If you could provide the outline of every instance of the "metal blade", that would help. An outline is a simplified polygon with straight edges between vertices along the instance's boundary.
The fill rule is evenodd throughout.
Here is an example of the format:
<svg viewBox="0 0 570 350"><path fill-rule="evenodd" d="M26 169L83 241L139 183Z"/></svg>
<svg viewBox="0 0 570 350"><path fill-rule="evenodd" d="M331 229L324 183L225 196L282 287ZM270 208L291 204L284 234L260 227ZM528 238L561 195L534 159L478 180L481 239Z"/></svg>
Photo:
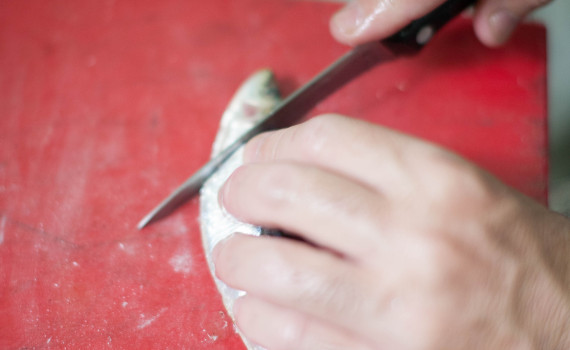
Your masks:
<svg viewBox="0 0 570 350"><path fill-rule="evenodd" d="M186 201L198 193L202 185L212 173L216 171L223 162L240 147L256 135L264 131L290 126L301 119L318 103L338 89L358 76L381 62L389 61L397 57L398 53L378 42L371 42L354 48L285 99L271 113L214 158L207 163L189 178L162 202L148 214L136 226L141 229L152 222L164 217Z"/></svg>

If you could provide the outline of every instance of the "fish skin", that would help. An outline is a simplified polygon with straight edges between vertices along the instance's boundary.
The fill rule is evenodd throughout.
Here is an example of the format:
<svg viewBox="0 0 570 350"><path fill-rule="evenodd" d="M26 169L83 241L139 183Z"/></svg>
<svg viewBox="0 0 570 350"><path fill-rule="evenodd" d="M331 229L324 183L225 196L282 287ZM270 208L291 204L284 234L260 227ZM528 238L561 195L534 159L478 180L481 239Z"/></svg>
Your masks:
<svg viewBox="0 0 570 350"><path fill-rule="evenodd" d="M218 192L227 179L243 162L243 145L204 183L200 192L200 222L202 242L208 265L229 316L234 320L233 309L234 301L246 293L229 287L215 276L215 270L212 259L212 251L216 244L236 232L258 236L263 232L260 227L245 223L238 220L222 208L218 201ZM273 109L281 100L274 75L270 70L265 69L256 72L241 85L230 102L221 119L219 131L213 144L213 148L211 158L215 156L253 126ZM260 346L252 343L238 331L248 350L265 350Z"/></svg>

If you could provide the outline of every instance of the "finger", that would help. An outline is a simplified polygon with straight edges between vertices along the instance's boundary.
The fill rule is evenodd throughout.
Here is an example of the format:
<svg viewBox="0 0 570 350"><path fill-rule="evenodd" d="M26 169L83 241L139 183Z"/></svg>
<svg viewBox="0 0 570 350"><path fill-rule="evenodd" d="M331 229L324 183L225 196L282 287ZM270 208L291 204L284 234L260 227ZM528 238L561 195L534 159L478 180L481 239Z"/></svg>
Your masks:
<svg viewBox="0 0 570 350"><path fill-rule="evenodd" d="M234 312L237 326L248 339L266 348L274 350L312 350L317 349L340 350L348 349L361 350L373 349L353 334L337 327L325 323L307 315L287 308L282 307L248 295L237 300L234 306Z"/></svg>
<svg viewBox="0 0 570 350"><path fill-rule="evenodd" d="M480 0L477 5L474 21L475 31L480 41L489 46L498 46L506 42L522 19L528 14L537 8L548 4L551 0Z"/></svg>
<svg viewBox="0 0 570 350"><path fill-rule="evenodd" d="M332 35L340 42L351 45L355 45L374 40L382 39L394 33L412 21L426 14L445 1L443 0L428 0L424 1L410 0L355 0L348 4L331 18L330 27Z"/></svg>
<svg viewBox="0 0 570 350"><path fill-rule="evenodd" d="M382 218L388 212L380 195L374 191L355 182L318 168L289 162L279 163L252 163L238 168L230 177L220 191L220 200L225 209L240 220L264 227L276 228L297 234L308 241L350 257L356 260L375 254L374 248L382 245L383 239L378 233L382 228Z"/></svg>
<svg viewBox="0 0 570 350"><path fill-rule="evenodd" d="M289 160L312 164L328 169L372 187L378 190L387 196L397 196L406 195L414 190L411 186L415 183L407 178L411 175L423 173L424 162L434 153L435 147L416 139L385 128L362 121L337 115L322 115L302 124L285 129L260 135L249 142L245 150L245 162Z"/></svg>
<svg viewBox="0 0 570 350"><path fill-rule="evenodd" d="M337 326L363 334L373 334L376 325L375 314L378 310L377 302L381 299L373 289L369 276L355 265L329 253L300 242L272 237L257 237L237 234L221 242L217 248L214 260L216 276L233 288L246 291L250 295L284 307L293 309Z"/></svg>

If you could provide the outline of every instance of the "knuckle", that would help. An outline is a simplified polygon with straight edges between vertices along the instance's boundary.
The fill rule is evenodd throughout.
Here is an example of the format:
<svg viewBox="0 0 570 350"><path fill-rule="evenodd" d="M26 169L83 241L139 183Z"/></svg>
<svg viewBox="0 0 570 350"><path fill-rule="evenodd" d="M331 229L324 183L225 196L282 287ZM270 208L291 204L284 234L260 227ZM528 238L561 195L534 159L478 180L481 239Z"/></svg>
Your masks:
<svg viewBox="0 0 570 350"><path fill-rule="evenodd" d="M314 117L303 123L289 128L259 135L246 145L246 158L253 160L270 160L285 159L296 156L291 154L292 150L295 152L303 152L303 156L312 156L317 157L323 152L327 150L330 143L338 133L344 117L332 114L327 114Z"/></svg>
<svg viewBox="0 0 570 350"><path fill-rule="evenodd" d="M281 163L272 165L264 166L256 175L257 190L256 196L265 203L274 207L282 206L296 196L297 191L299 191L299 186L297 185L298 173L295 165Z"/></svg>
<svg viewBox="0 0 570 350"><path fill-rule="evenodd" d="M488 204L489 200L493 197L489 180L485 173L456 155L443 151L437 151L429 157L428 161L430 164L430 175L426 177L425 187L429 192L435 203L448 207L464 206L468 204L478 205L483 205Z"/></svg>
<svg viewBox="0 0 570 350"><path fill-rule="evenodd" d="M309 120L300 127L295 129L295 133L292 136L293 142L299 144L306 153L307 156L311 158L319 158L330 148L329 146L332 140L334 140L340 127L342 117L334 114L327 114L318 116Z"/></svg>
<svg viewBox="0 0 570 350"><path fill-rule="evenodd" d="M328 273L323 273L297 270L292 277L292 285L298 285L298 290L297 298L299 303L320 309L331 315L345 315L348 317L359 313L361 303L363 299L359 288L359 284L354 284L354 279L345 272L334 271L328 271Z"/></svg>
<svg viewBox="0 0 570 350"><path fill-rule="evenodd" d="M264 168L258 164L247 164L238 168L233 172L220 190L218 199L225 210L236 217L246 221L251 214L251 209L259 199L263 198L265 188L265 184L258 179L263 178Z"/></svg>
<svg viewBox="0 0 570 350"><path fill-rule="evenodd" d="M272 140L279 137L279 136L283 131L280 130L273 133L263 133L258 135L251 140L247 143L246 143L244 152L245 158L250 160L255 161L271 160L273 155L272 149L274 149Z"/></svg>
<svg viewBox="0 0 570 350"><path fill-rule="evenodd" d="M255 159L260 160L277 160L283 148L287 149L287 145L283 144L284 138L288 130L279 130L272 133L271 135L267 134L263 134L259 136L253 146L249 145L251 147L255 148L253 151L255 155ZM252 151L247 150L248 153Z"/></svg>
<svg viewBox="0 0 570 350"><path fill-rule="evenodd" d="M300 316L298 317L292 317L292 319L289 319L287 323L283 325L285 329L281 332L280 341L281 345L280 349L302 349L307 348L307 344L310 337L310 323L306 316Z"/></svg>

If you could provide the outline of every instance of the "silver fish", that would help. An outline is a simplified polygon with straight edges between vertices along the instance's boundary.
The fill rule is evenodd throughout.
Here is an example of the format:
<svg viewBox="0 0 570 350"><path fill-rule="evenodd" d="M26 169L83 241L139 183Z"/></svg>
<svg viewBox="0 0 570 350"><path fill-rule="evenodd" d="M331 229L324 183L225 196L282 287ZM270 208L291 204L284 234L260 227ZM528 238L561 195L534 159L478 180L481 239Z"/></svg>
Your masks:
<svg viewBox="0 0 570 350"><path fill-rule="evenodd" d="M218 192L232 172L242 164L243 147L241 147L205 182L200 192L200 223L203 246L208 265L222 298L225 307L230 317L234 320L233 311L234 301L246 293L231 288L215 277L212 259L212 251L216 244L236 232L254 235L261 235L262 228L241 222L225 211L218 203ZM248 130L259 120L269 113L281 100L274 76L270 70L259 70L244 82L233 97L221 119L219 131L214 142L211 158L215 156ZM250 342L240 333L243 340L249 350L263 350L263 348Z"/></svg>

